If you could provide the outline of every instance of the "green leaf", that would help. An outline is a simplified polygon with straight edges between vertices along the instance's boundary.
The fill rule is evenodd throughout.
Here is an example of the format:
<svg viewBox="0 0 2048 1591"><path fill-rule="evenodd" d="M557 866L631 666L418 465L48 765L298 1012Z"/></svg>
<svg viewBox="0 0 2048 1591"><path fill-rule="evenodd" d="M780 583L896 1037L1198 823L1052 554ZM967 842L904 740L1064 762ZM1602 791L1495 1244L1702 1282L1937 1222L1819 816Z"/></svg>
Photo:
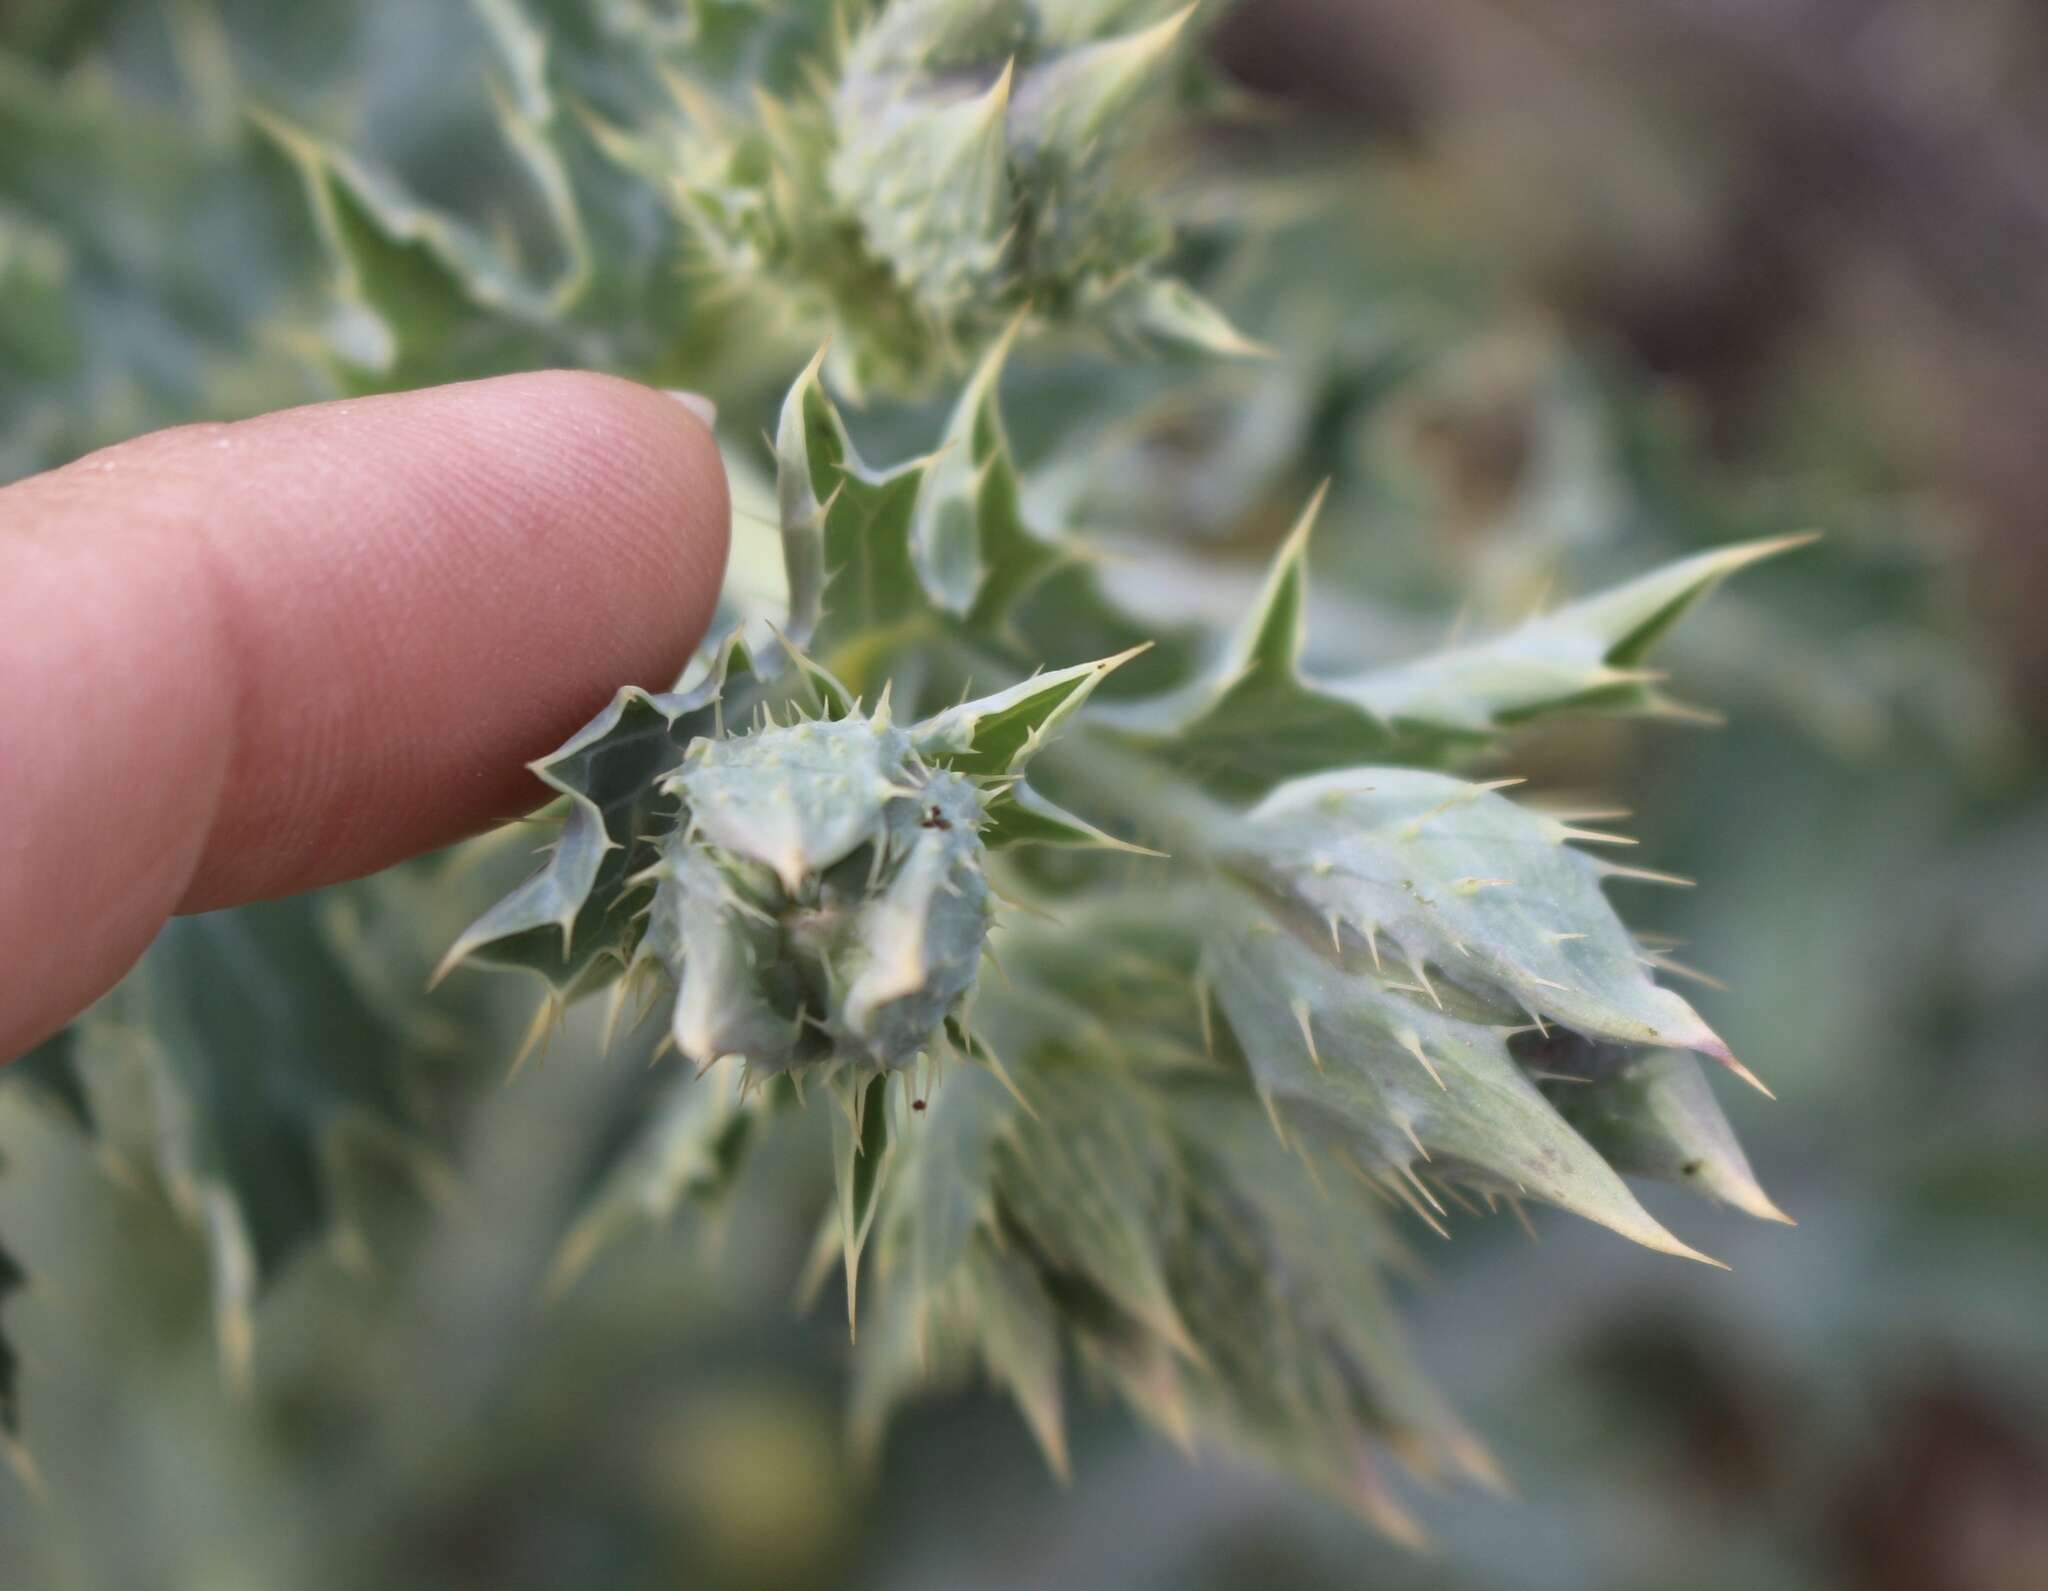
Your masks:
<svg viewBox="0 0 2048 1591"><path fill-rule="evenodd" d="M871 1455L878 1447L887 1416L912 1392L956 1382L978 1361L993 1381L1009 1390L1050 1467L1063 1478L1068 1470L1060 1373L1062 1360L1057 1309L1038 1273L1021 1254L977 1236L935 1293L921 1294L901 1273L890 1283L882 1306L880 1327L865 1338L854 1360L851 1423L856 1448Z"/></svg>
<svg viewBox="0 0 2048 1591"><path fill-rule="evenodd" d="M964 1245L927 1288L899 1249L916 1242L918 1217L944 1185L894 1183L884 1239L882 1320L855 1362L855 1437L871 1449L888 1410L916 1387L959 1379L977 1362L1012 1392L1055 1470L1064 1470L1057 1327L1063 1323L1107 1381L1184 1442L1212 1444L1287 1468L1392 1528L1406 1528L1366 1449L1384 1442L1427 1477L1454 1471L1498 1481L1490 1459L1442 1406L1404 1347L1382 1271L1401 1249L1364 1186L1339 1176L1317 1177L1279 1146L1256 1102L1234 1089L1210 1085L1164 1093L1119 1064L1072 1055L1031 1065L1020 1075L1035 1114L1030 1123L1014 1110L999 1136L995 1220L961 1227ZM1000 1106L1003 1097L985 1077L977 1102ZM1071 1158L1045 1163L1050 1140Z"/></svg>
<svg viewBox="0 0 2048 1591"><path fill-rule="evenodd" d="M776 497L789 601L787 637L860 693L873 693L888 676L893 658L917 643L952 635L1027 668L1044 660L1081 659L1144 649L1152 639L1104 595L1084 549L1041 536L1024 522L1016 471L995 399L997 380L1022 320L1016 320L990 349L960 397L941 445L930 456L885 472L871 469L856 456L838 410L822 387L822 349L786 395L776 438ZM1185 640L1162 648L1126 674L1135 690L1173 685L1186 675Z"/></svg>
<svg viewBox="0 0 2048 1591"><path fill-rule="evenodd" d="M1121 706L1105 720L1151 750L1224 792L1255 795L1293 777L1366 762L1439 763L1485 749L1504 728L1567 710L1652 714L1674 711L1640 665L1653 645L1687 610L1731 572L1809 540L1801 536L1749 543L1694 557L1524 625L1494 640L1387 669L1331 678L1311 678L1299 665L1305 638L1307 545L1322 498L1317 494L1278 553L1264 587L1222 662L1208 678L1165 697Z"/></svg>
<svg viewBox="0 0 2048 1591"><path fill-rule="evenodd" d="M1010 126L1022 160L1049 162L1061 167L1085 163L1147 97L1163 85L1172 51L1195 6L1189 3L1170 16L1138 31L1081 45L1028 72L1014 97Z"/></svg>
<svg viewBox="0 0 2048 1591"><path fill-rule="evenodd" d="M1346 934L1412 979L1420 996L1438 1001L1437 983L1455 985L1503 1014L1557 1022L1589 1036L1625 1043L1697 1049L1742 1072L1725 1045L1681 996L1654 983L1646 958L1601 891L1602 877L1630 870L1597 860L1567 842L1616 839L1516 805L1488 786L1416 769L1366 768L1321 775L1282 786L1251 812L1238 829L1231 857L1337 937Z"/></svg>
<svg viewBox="0 0 2048 1591"><path fill-rule="evenodd" d="M996 399L999 377L1024 323L1018 316L988 350L957 401L943 439L930 460L930 476L919 496L911 531L916 558L928 587L945 610L965 618L970 633L992 633L1009 645L1017 640L1008 630L1011 612L1023 595L1061 566L1079 561L1079 551L1042 538L1024 522L1017 472Z"/></svg>
<svg viewBox="0 0 2048 1591"><path fill-rule="evenodd" d="M683 801L693 828L722 850L757 862L774 871L793 895L806 877L826 869L884 832L890 796L910 787L910 740L878 711L877 717L799 722L753 734L701 740L691 747L681 766L662 780L663 789Z"/></svg>
<svg viewBox="0 0 2048 1591"><path fill-rule="evenodd" d="M938 1305L918 1293L901 1270L882 1274L880 1301L870 1310L870 1328L852 1359L848 1422L853 1450L870 1464L879 1452L888 1421L899 1405L921 1390L935 1390L955 1384L969 1373L974 1359L974 1316L956 1303L953 1288Z"/></svg>
<svg viewBox="0 0 2048 1591"><path fill-rule="evenodd" d="M1106 675L1145 649L1140 647L1100 661L1036 675L1008 689L948 709L912 727L909 734L920 755L964 774L987 778L1020 771L1061 722L1076 712Z"/></svg>
<svg viewBox="0 0 2048 1591"><path fill-rule="evenodd" d="M990 944L1004 975L985 982L975 999L975 1032L1005 1056L1084 1045L1092 1053L1115 1053L1129 1064L1165 1067L1209 1066L1201 1006L1194 992L1208 902L1204 890L1162 873L1157 888L1100 894L1061 901L1056 917L1013 912L999 917Z"/></svg>
<svg viewBox="0 0 2048 1591"><path fill-rule="evenodd" d="M633 1231L665 1224L685 1202L706 1203L728 1188L754 1135L759 1114L743 1096L747 1087L744 1068L729 1065L694 1074L682 1067L650 1111L643 1126L588 1198L558 1253L551 1287L570 1286L595 1256Z"/></svg>
<svg viewBox="0 0 2048 1591"><path fill-rule="evenodd" d="M1551 713L1573 710L1657 715L1674 711L1643 666L1654 647L1678 620L1726 577L1744 567L1810 542L1814 537L1798 535L1739 544L1697 555L1528 622L1490 641L1396 667L1329 681L1328 690L1369 710L1410 745L1484 741L1500 729Z"/></svg>
<svg viewBox="0 0 2048 1591"><path fill-rule="evenodd" d="M792 606L787 631L793 642L813 652L832 672L858 689L866 677L882 678L883 671L871 658L876 645L906 621L938 613L914 565L910 540L911 516L929 464L920 460L883 473L868 469L855 453L837 409L821 386L823 349L799 377L784 402L776 440L777 496Z"/></svg>
<svg viewBox="0 0 2048 1591"><path fill-rule="evenodd" d="M998 1187L1003 1206L1053 1268L1078 1273L1137 1322L1180 1351L1190 1351L1189 1337L1174 1305L1156 1235L1173 1192L1175 1169L1167 1150L1167 1122L1133 1090L1094 1084L1078 1064L1035 1065L1021 1084L1032 1108L997 1145Z"/></svg>
<svg viewBox="0 0 2048 1591"><path fill-rule="evenodd" d="M1493 787L1412 768L1356 768L1281 785L1243 820L1232 855L1335 933L1345 930L1416 980L1420 993L1434 997L1431 973L1507 1013L1547 1018L1596 1038L1693 1048L1730 1062L1729 1050L1684 1000L1651 980L1649 964L1598 885L1617 868L1570 846L1575 837L1609 837L1512 804Z"/></svg>
<svg viewBox="0 0 2048 1591"><path fill-rule="evenodd" d="M1647 1247L1700 1259L1653 1220L1606 1161L1570 1127L1508 1053L1508 1028L1467 1010L1443 1009L1375 971L1362 943L1337 950L1320 924L1298 913L1277 917L1228 886L1219 894L1205 971L1260 1091L1271 1103L1278 1123L1308 1146L1324 1149L1408 1204L1427 1222L1440 1206L1419 1173L1451 1178L1490 1195L1536 1197L1605 1225Z"/></svg>
<svg viewBox="0 0 2048 1591"><path fill-rule="evenodd" d="M217 1324L225 1359L238 1368L250 1352L250 1309L258 1292L302 1249L329 1236L343 1216L333 1180L342 1159L361 1146L381 1150L387 1162L427 1176L432 1168L433 1084L446 1040L438 1027L397 1019L364 982L344 951L344 892L328 892L170 920L136 970L108 998L117 1033L139 1035L161 1072L159 1150L166 1180L204 1229L212 1259Z"/></svg>
<svg viewBox="0 0 2048 1591"><path fill-rule="evenodd" d="M255 324L272 306L294 294L312 251L280 220L292 209L289 183L273 158L222 132L206 105L133 91L99 60L59 72L0 51L0 456L0 481L65 462L86 451L164 425L276 407L318 396L303 367Z"/></svg>
<svg viewBox="0 0 2048 1591"><path fill-rule="evenodd" d="M888 1103L889 1074L845 1065L827 1081L832 1101L833 1163L838 1215L838 1244L844 1264L849 1331L857 1337L858 1285L861 1257L876 1216L879 1194L889 1174L892 1150Z"/></svg>
<svg viewBox="0 0 2048 1591"><path fill-rule="evenodd" d="M969 1297L964 1309L971 1313L982 1360L991 1378L1009 1390L1051 1469L1063 1480L1069 1475L1060 1374L1062 1361L1058 1319L1053 1301L1034 1269L1017 1253L980 1240L969 1248L957 1284Z"/></svg>
<svg viewBox="0 0 2048 1591"><path fill-rule="evenodd" d="M1559 1033L1517 1051L1563 1116L1619 1171L1690 1187L1759 1219L1792 1224L1761 1187L1695 1056L1679 1050L1640 1051L1590 1042L1575 1034Z"/></svg>
<svg viewBox="0 0 2048 1591"><path fill-rule="evenodd" d="M911 736L921 755L965 774L996 779L1021 772L1060 724L1081 707L1107 675L1148 649L1144 644L1113 657L1035 676L1002 692L944 710L912 728ZM990 851L1025 844L1121 850L1141 854L1156 854L1112 836L1050 801L1020 776L989 793L981 841Z"/></svg>
<svg viewBox="0 0 2048 1591"><path fill-rule="evenodd" d="M1079 43L1148 22L1173 16L1185 10L1185 0L1034 0L1034 8L1046 39L1063 44Z"/></svg>
<svg viewBox="0 0 2048 1591"><path fill-rule="evenodd" d="M1160 853L1114 836L1052 802L1027 783L1018 782L991 797L980 838L991 852L1025 844L1081 849L1113 850L1154 857Z"/></svg>
<svg viewBox="0 0 2048 1591"><path fill-rule="evenodd" d="M1176 1377L1191 1434L1197 1440L1262 1459L1331 1494L1401 1538L1419 1534L1383 1482L1371 1450L1386 1446L1426 1480L1457 1472L1498 1485L1493 1462L1443 1405L1404 1343L1385 1273L1402 1255L1373 1192L1333 1166L1321 1177L1281 1146L1253 1102L1207 1090L1175 1101L1185 1163L1177 1228L1164 1235L1175 1300L1199 1351L1199 1361Z"/></svg>
<svg viewBox="0 0 2048 1591"><path fill-rule="evenodd" d="M459 218L416 201L388 176L277 115L257 111L254 120L299 171L313 220L332 267L331 292L340 309L326 330L329 349L340 364L381 384L413 384L529 362L551 344L547 326L560 318L586 287L593 264L566 169L540 126L516 98L500 102L501 120L511 148L533 178L557 236L565 263L552 283L535 283Z"/></svg>
<svg viewBox="0 0 2048 1591"><path fill-rule="evenodd" d="M681 1056L701 1070L728 1056L744 1056L750 1070L786 1063L803 1028L794 1012L778 1008L763 985L762 974L774 971L778 946L772 928L751 912L707 854L694 848L662 860L645 938L636 949L636 961L659 961L678 982L669 1029Z"/></svg>
<svg viewBox="0 0 2048 1591"><path fill-rule="evenodd" d="M1224 313L1180 280L1155 276L1133 282L1112 296L1104 315L1111 329L1142 339L1152 339L1199 354L1227 358L1268 358L1272 351L1241 334Z"/></svg>
<svg viewBox="0 0 2048 1591"><path fill-rule="evenodd" d="M1302 676L1299 665L1306 628L1306 550L1324 495L1320 489L1300 516L1274 562L1262 590L1219 665L1206 677L1171 695L1121 706L1103 716L1109 725L1134 736L1143 746L1222 790L1255 792L1302 773L1364 760L1385 749L1389 738L1384 727L1367 709L1324 690Z"/></svg>
<svg viewBox="0 0 2048 1591"><path fill-rule="evenodd" d="M93 1109L77 1060L77 1028L68 1026L1 1070L0 1079L30 1089L80 1131L91 1135L96 1124Z"/></svg>
<svg viewBox="0 0 2048 1591"><path fill-rule="evenodd" d="M962 777L940 773L924 788L925 814L903 852L894 878L859 906L852 931L860 949L835 1022L876 1064L901 1067L928 1053L947 1016L975 986L985 944L990 911L983 848L974 827L981 814L975 789Z"/></svg>
<svg viewBox="0 0 2048 1591"><path fill-rule="evenodd" d="M914 1113L899 1141L900 1166L892 1181L891 1210L885 1229L890 1248L908 1251L908 1282L918 1300L930 1298L951 1278L975 1234L991 1217L995 1143L1020 1108L1015 1098L982 1066L965 1064L949 1069L930 1090L926 1110Z"/></svg>
<svg viewBox="0 0 2048 1591"><path fill-rule="evenodd" d="M531 765L538 778L568 798L567 814L540 870L476 920L452 945L435 973L436 982L463 961L536 973L546 981L557 1000L566 1000L588 992L627 968L639 930L632 907L636 875L654 858L646 849L668 804L658 782L680 762L683 749L693 738L713 732L728 682L747 667L745 653L730 639L703 682L688 692L655 695L629 686L562 748Z"/></svg>
<svg viewBox="0 0 2048 1591"><path fill-rule="evenodd" d="M784 653L796 667L798 677L792 683L804 696L803 704L791 704L801 715L837 719L853 716L861 710L857 699L839 680L787 637L778 633L776 637Z"/></svg>

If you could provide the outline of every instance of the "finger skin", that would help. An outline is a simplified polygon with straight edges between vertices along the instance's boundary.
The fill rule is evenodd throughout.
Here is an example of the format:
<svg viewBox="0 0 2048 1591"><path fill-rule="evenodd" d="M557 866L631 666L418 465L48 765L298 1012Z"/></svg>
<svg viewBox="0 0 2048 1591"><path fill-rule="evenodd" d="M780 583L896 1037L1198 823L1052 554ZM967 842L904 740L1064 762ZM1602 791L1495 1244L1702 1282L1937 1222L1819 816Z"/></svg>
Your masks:
<svg viewBox="0 0 2048 1591"><path fill-rule="evenodd" d="M117 981L169 914L274 896L361 874L530 808L544 792L522 765L557 745L623 684L670 684L708 623L723 571L730 512L722 466L706 427L670 397L611 377L550 372L292 410L245 422L158 432L0 490L0 1061L21 1051Z"/></svg>

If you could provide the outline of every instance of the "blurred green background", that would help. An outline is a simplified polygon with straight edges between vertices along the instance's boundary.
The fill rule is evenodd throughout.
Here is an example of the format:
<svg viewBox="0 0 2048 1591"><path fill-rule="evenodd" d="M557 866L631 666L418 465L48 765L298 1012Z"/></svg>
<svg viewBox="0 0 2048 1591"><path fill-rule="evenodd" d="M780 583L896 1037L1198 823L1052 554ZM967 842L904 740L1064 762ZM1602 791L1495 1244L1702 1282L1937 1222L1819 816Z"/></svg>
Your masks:
<svg viewBox="0 0 2048 1591"><path fill-rule="evenodd" d="M1598 725L1546 737L1531 774L1633 808L1647 862L1703 881L1628 906L1730 988L1699 1003L1780 1097L1726 1100L1792 1231L1646 1194L1673 1228L1732 1264L1728 1275L1667 1264L1562 1216L1461 1226L1408 1300L1423 1358L1508 1470L1518 1496L1421 1498L1435 1550L1410 1555L1278 1480L1182 1454L1078 1386L1072 1486L1053 1481L1008 1406L972 1390L918 1405L867 1467L846 1449L844 1326L793 1297L825 1188L824 1157L787 1142L750 1166L720 1215L626 1247L561 1298L543 1287L572 1200L646 1097L645 1051L599 1059L588 1013L512 1086L500 1086L523 1016L480 987L417 995L434 955L522 858L488 845L253 921L284 978L307 925L344 950L363 1044L387 1033L434 1102L450 1183L419 1206L369 1157L348 1197L347 1239L303 1249L259 1306L247 1372L222 1372L202 1229L160 1168L175 1112L119 1050L87 1058L88 1100L0 1083L0 1230L33 1282L5 1305L23 1360L24 1474L0 1480L0 1586L44 1588L1070 1587L1852 1587L2016 1591L2048 1584L2048 626L2048 15L2023 0L1248 0L1210 36L1218 70L1267 102L1259 118L1206 129L1180 196L1204 288L1280 355L1270 365L1105 367L1080 355L1019 362L1009 412L1041 507L1177 557L1124 594L1160 615L1237 604L1308 487L1333 479L1318 572L1384 614L1337 649L1397 655L1702 544L1819 526L1829 539L1716 599L1672 649L1681 694L1729 715L1726 727ZM573 361L713 391L744 500L762 423L808 348L787 330L701 325L653 218L595 204L607 295L583 321L542 331L452 321L426 364L369 377L322 356L347 337L295 172L240 108L266 105L372 159L545 283L569 268L492 109L516 78L484 5L18 0L0 4L0 481L151 426L413 380ZM562 74L598 105L631 98L593 17L663 7L552 0ZM219 981L186 1017L261 1069L300 1037ZM932 410L878 405L864 418L886 458L930 435ZM757 567L762 526L742 512L740 570Z"/></svg>

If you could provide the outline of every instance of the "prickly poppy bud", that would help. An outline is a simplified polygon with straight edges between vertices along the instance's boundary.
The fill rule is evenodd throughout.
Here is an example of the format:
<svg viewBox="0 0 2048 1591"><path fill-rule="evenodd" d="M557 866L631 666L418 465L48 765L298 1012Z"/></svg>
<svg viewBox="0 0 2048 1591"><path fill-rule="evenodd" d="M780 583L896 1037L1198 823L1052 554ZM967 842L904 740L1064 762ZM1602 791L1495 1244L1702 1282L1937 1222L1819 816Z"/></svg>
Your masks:
<svg viewBox="0 0 2048 1591"><path fill-rule="evenodd" d="M649 876L656 883L648 936L679 984L672 1029L679 1051L701 1067L731 1054L767 1072L832 1060L892 1070L914 1061L974 982L987 927L981 799L973 780L927 763L885 713L764 726L751 734L697 742L664 787L685 809Z"/></svg>

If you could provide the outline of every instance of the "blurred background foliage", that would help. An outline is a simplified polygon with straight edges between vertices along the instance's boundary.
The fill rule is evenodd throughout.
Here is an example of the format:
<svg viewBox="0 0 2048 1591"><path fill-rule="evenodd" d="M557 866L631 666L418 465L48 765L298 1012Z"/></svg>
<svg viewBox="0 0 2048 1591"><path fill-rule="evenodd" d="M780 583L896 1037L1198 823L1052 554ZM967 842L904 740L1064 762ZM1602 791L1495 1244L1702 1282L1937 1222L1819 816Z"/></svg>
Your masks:
<svg viewBox="0 0 2048 1591"><path fill-rule="evenodd" d="M1307 489L1334 482L1315 558L1348 623L1311 629L1348 661L1397 656L1696 547L1819 525L1826 543L1723 596L1675 639L1672 672L1730 722L1554 732L1508 770L1633 808L1652 863L1704 881L1632 909L1732 988L1700 1002L1780 1097L1727 1103L1794 1232L1645 1196L1732 1274L1662 1265L1568 1218L1461 1224L1407 1300L1424 1359L1512 1477L1518 1497L1421 1499L1435 1551L1414 1557L1277 1480L1183 1457L1101 1397L1077 1397L1072 1486L1051 1479L1011 1409L976 1389L918 1404L865 1466L844 1438L846 1342L836 1311L792 1299L827 1186L817 1146L783 1141L750 1163L715 1211L618 1250L560 1297L545 1282L571 1211L659 1082L631 1052L600 1064L589 1012L504 1087L525 1015L482 984L417 993L438 950L523 864L520 830L345 891L174 926L85 1053L43 1056L0 1081L0 1232L29 1284L1 1298L21 1362L20 1482L0 1485L0 1583L12 1587L1318 1586L2023 1588L2048 1580L2048 801L2042 766L2048 499L2048 20L2022 0L1436 0L1246 0L1210 36L1215 65L1257 103L1204 127L1170 184L1189 272L1275 360L1120 364L1053 350L1013 364L1007 407L1036 501L1146 555L1120 594L1157 621L1238 608ZM792 5L786 28L725 1L528 0L553 46L546 72L520 53L513 0L422 7L403 0L15 0L0 9L0 481L155 425L536 364L582 363L716 394L740 491L738 591L775 581L749 501L772 404L817 339L803 318L703 301L664 217L598 151L581 113L644 115L668 60L724 74L781 71L816 18ZM934 408L876 402L860 420L886 458L930 437ZM239 1249L206 1239L223 1196L262 1214ZM492 286L494 308L444 296L449 259ZM348 280L330 244L359 231Z"/></svg>

